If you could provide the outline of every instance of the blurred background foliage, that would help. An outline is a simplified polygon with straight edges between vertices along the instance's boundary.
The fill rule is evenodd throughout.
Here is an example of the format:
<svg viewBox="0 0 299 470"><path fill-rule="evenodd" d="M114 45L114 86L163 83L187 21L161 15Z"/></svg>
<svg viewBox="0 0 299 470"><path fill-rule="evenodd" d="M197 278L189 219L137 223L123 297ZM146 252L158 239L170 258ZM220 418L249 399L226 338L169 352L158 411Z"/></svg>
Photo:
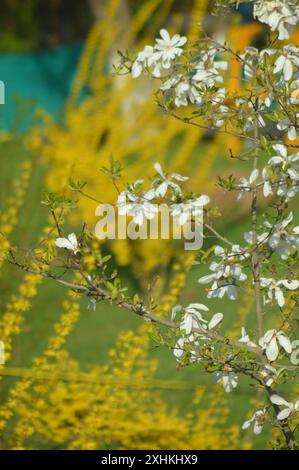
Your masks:
<svg viewBox="0 0 299 470"><path fill-rule="evenodd" d="M0 51L5 53L10 52L24 52L41 50L84 39L93 20L93 17L89 2L85 0L50 0L46 2L41 0L3 0L1 5L2 13L0 21L1 29L1 36Z"/></svg>
<svg viewBox="0 0 299 470"><path fill-rule="evenodd" d="M154 85L142 80L113 76L113 65L117 60L117 49L139 50L152 40L162 26L195 39L201 34L198 23L203 22L208 30L231 41L233 49L263 42L264 29L250 20L250 9L218 20L211 16L212 2L205 0L176 1L172 0L99 0L79 1L4 0L2 5L0 51L0 78L6 83L6 104L2 110L3 126L0 135L1 171L0 253L4 253L13 242L26 249L51 230L46 210L40 203L44 189L69 194L68 178L86 180L89 195L108 202L116 201L117 192L100 168L108 165L111 155L124 165L124 182L142 177L146 182L157 160L168 170L190 175L188 189L208 193L223 215L218 222L218 228L230 232L233 239L242 243L242 233L249 227L245 215L249 202L246 198L237 206L234 198L223 194L215 185L216 177L240 172L240 161L227 156L238 154L241 143L233 137L216 136L173 120L160 112L153 99ZM5 264L1 266L0 335L6 346L6 365L0 368L0 447L5 448L145 448L170 449L265 448L274 436L266 432L258 437L240 431L240 424L259 403L259 394L243 380L232 398L194 366L176 371L172 352L156 347L151 338L151 328L140 324L140 319L107 304L99 304L95 312L87 309L87 302L42 279L19 272ZM112 254L113 260L130 292L145 291L155 275L154 295L161 315L168 315L173 304L201 301L205 294L197 280L207 269L203 266L192 267L195 255L170 241L140 240L118 240L108 243L95 243L95 249ZM226 312L225 325L237 339L242 324L250 330L252 305L251 285L247 287L244 297L233 304L225 300L209 302L211 310ZM65 223L70 230L81 230L84 220L94 229L96 202L82 198L77 214L71 212ZM224 85L234 91L241 87L241 71L235 61ZM212 246L215 240L206 240L206 246ZM90 272L94 269L90 259Z"/></svg>

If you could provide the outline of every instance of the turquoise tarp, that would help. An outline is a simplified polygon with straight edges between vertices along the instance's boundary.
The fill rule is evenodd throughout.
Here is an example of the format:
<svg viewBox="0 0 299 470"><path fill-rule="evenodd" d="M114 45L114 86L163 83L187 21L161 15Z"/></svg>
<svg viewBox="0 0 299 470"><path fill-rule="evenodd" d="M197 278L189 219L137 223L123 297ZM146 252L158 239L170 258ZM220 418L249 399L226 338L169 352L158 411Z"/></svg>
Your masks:
<svg viewBox="0 0 299 470"><path fill-rule="evenodd" d="M64 46L49 52L0 55L0 80L5 84L5 104L0 106L0 125L2 130L6 130L10 129L14 126L18 126L18 129L25 130L30 124L34 109L41 107L53 116L59 118L62 109L69 92L70 87L82 48L82 44L78 44L71 46Z"/></svg>

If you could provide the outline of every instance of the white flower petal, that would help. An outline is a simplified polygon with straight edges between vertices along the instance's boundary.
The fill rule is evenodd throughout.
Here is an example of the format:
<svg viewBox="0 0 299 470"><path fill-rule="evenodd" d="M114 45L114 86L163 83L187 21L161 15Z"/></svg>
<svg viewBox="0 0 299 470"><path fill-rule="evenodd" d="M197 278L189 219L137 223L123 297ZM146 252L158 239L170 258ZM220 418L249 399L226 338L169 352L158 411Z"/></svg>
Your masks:
<svg viewBox="0 0 299 470"><path fill-rule="evenodd" d="M255 435L259 435L262 431L263 427L263 425L259 424L256 420L254 426L253 431Z"/></svg>
<svg viewBox="0 0 299 470"><path fill-rule="evenodd" d="M289 128L288 135L289 140L295 140L297 137L297 132L295 126L292 126Z"/></svg>
<svg viewBox="0 0 299 470"><path fill-rule="evenodd" d="M192 303L186 308L193 308L202 310L207 311L209 311L209 309L206 305L199 303Z"/></svg>
<svg viewBox="0 0 299 470"><path fill-rule="evenodd" d="M209 274L211 275L207 275L202 277L198 279L198 282L201 284L206 284L214 280L215 278L215 274Z"/></svg>
<svg viewBox="0 0 299 470"><path fill-rule="evenodd" d="M159 197L164 197L167 191L168 187L168 186L167 182L164 182L160 184L156 189L156 196Z"/></svg>
<svg viewBox="0 0 299 470"><path fill-rule="evenodd" d="M288 289L293 290L299 288L299 281L297 280L290 281L286 280L280 280L282 281L278 282Z"/></svg>
<svg viewBox="0 0 299 470"><path fill-rule="evenodd" d="M284 77L285 80L288 81L292 78L293 72L292 62L291 61L287 59L285 62L283 69Z"/></svg>
<svg viewBox="0 0 299 470"><path fill-rule="evenodd" d="M279 405L283 405L289 407L289 403L284 399L280 396L276 394L272 394L274 395L271 395L270 399L272 403L281 406Z"/></svg>
<svg viewBox="0 0 299 470"><path fill-rule="evenodd" d="M73 246L74 247L76 248L78 245L77 238L75 234L76 233L72 233L68 235L68 238L71 243Z"/></svg>
<svg viewBox="0 0 299 470"><path fill-rule="evenodd" d="M283 307L285 303L284 295L283 294L282 290L278 287L276 287L275 290L275 299L276 299L279 306L279 307Z"/></svg>
<svg viewBox="0 0 299 470"><path fill-rule="evenodd" d="M223 314L221 313L215 313L212 318L208 324L208 329L210 330L216 327L223 319Z"/></svg>
<svg viewBox="0 0 299 470"><path fill-rule="evenodd" d="M161 167L160 163L155 162L157 163L154 164L154 167L157 172L160 176L164 177L164 174Z"/></svg>
<svg viewBox="0 0 299 470"><path fill-rule="evenodd" d="M257 179L259 174L259 170L258 169L254 169L256 170L253 170L249 178L249 181L251 185L256 179Z"/></svg>
<svg viewBox="0 0 299 470"><path fill-rule="evenodd" d="M244 430L248 429L251 425L253 421L253 419L245 421L242 425L242 429Z"/></svg>
<svg viewBox="0 0 299 470"><path fill-rule="evenodd" d="M279 420L283 420L287 418L291 414L291 410L288 408L283 409L285 410L280 411L277 415L277 419Z"/></svg>
<svg viewBox="0 0 299 470"><path fill-rule="evenodd" d="M266 355L269 361L274 361L277 357L279 353L277 342L275 337L273 337L266 348Z"/></svg>
<svg viewBox="0 0 299 470"><path fill-rule="evenodd" d="M131 73L133 78L137 78L141 75L142 71L142 66L138 60L137 60L133 63Z"/></svg>
<svg viewBox="0 0 299 470"><path fill-rule="evenodd" d="M236 286L232 285L229 285L227 288L227 294L230 300L236 300L237 298L237 291Z"/></svg>
<svg viewBox="0 0 299 470"><path fill-rule="evenodd" d="M64 238L57 238L55 241L55 245L60 248L65 248L71 250L73 250L73 246L71 242L68 239Z"/></svg>
<svg viewBox="0 0 299 470"><path fill-rule="evenodd" d="M275 65L273 72L276 73L281 72L283 69L285 62L286 59L284 55L282 55L276 60Z"/></svg>
<svg viewBox="0 0 299 470"><path fill-rule="evenodd" d="M284 350L289 354L291 354L292 350L292 346L290 341L285 334L281 333L277 335L277 337L278 341Z"/></svg>
<svg viewBox="0 0 299 470"><path fill-rule="evenodd" d="M210 198L206 195L203 195L196 199L197 206L198 205L203 206L209 203L210 202Z"/></svg>

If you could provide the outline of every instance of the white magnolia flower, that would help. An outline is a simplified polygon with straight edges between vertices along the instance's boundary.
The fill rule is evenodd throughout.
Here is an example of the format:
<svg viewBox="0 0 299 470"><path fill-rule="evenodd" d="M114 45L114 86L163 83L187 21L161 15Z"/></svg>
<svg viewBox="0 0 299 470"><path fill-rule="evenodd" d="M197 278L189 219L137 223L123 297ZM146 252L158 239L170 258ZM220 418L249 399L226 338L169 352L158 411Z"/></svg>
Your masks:
<svg viewBox="0 0 299 470"><path fill-rule="evenodd" d="M267 331L263 337L259 339L259 344L265 352L267 357L270 362L276 360L279 354L279 344L289 355L292 351L291 343L289 339L284 332L275 330L277 329L272 329Z"/></svg>
<svg viewBox="0 0 299 470"><path fill-rule="evenodd" d="M154 166L159 176L158 178L154 180L153 185L154 186L158 185L155 189L155 193L157 197L164 197L168 189L168 187L172 188L175 192L181 193L181 189L179 185L172 180L181 181L185 181L189 178L176 173L173 173L167 176L163 171L160 164L155 162Z"/></svg>
<svg viewBox="0 0 299 470"><path fill-rule="evenodd" d="M223 79L222 75L220 75L217 69L218 68L206 69L204 63L199 63L196 68L196 72L193 78L194 81L200 83L201 86L204 86L208 88L212 88L216 83L223 83Z"/></svg>
<svg viewBox="0 0 299 470"><path fill-rule="evenodd" d="M299 248L299 226L297 226L292 229L287 229L288 225L290 224L293 219L293 215L291 211L286 218L281 222L276 224L272 224L267 221L264 222L264 226L269 230L269 235L268 244L271 249L279 255L282 259L286 259L290 256L291 250L295 250Z"/></svg>
<svg viewBox="0 0 299 470"><path fill-rule="evenodd" d="M264 97L263 102L267 108L270 108L275 98L275 97L274 93L271 92L269 93Z"/></svg>
<svg viewBox="0 0 299 470"><path fill-rule="evenodd" d="M246 80L250 80L256 76L256 67L258 63L259 59L259 51L257 48L253 47L249 46L251 47L247 47L241 57L244 61L244 75Z"/></svg>
<svg viewBox="0 0 299 470"><path fill-rule="evenodd" d="M236 300L238 296L237 289L235 285L228 282L229 281L221 280L223 281L215 282L213 283L208 293L207 297L210 298L223 298L226 294L230 300ZM199 279L200 284L201 283L205 283L203 278Z"/></svg>
<svg viewBox="0 0 299 470"><path fill-rule="evenodd" d="M170 38L169 34L166 29L161 29L160 34L161 38L156 39L156 43L154 47L150 45L146 45L143 50L139 52L134 62L133 62L131 71L133 78L137 78L144 72L148 72L153 76L157 78L161 76L161 69L167 69L171 66L171 62L176 56L180 56L183 51L181 47L186 43L187 39L177 34Z"/></svg>
<svg viewBox="0 0 299 470"><path fill-rule="evenodd" d="M264 102L260 102L259 108L259 112L257 113L252 102L239 97L235 99L236 106L240 109L240 114L243 120L243 126L244 130L248 131L253 129L256 123L259 127L263 128L267 126L263 117L263 113L268 112L267 107ZM245 121L244 119L245 116Z"/></svg>
<svg viewBox="0 0 299 470"><path fill-rule="evenodd" d="M89 297L88 298L88 304L87 308L92 310L95 311L96 309L96 303L97 305L96 299Z"/></svg>
<svg viewBox="0 0 299 470"><path fill-rule="evenodd" d="M288 175L283 175L280 180L278 185L277 194L279 197L284 198L286 202L293 198L299 190L299 183L297 179L295 180L291 179Z"/></svg>
<svg viewBox="0 0 299 470"><path fill-rule="evenodd" d="M238 378L236 374L230 369L228 367L228 370L221 372L219 371L214 374L215 379L216 383L221 382L222 382L225 392L229 393L230 392L235 388L237 387L238 383Z"/></svg>
<svg viewBox="0 0 299 470"><path fill-rule="evenodd" d="M57 238L55 241L55 245L60 248L65 248L72 251L76 254L79 250L79 245L75 233L70 233L67 238Z"/></svg>
<svg viewBox="0 0 299 470"><path fill-rule="evenodd" d="M257 435L261 433L266 419L266 410L265 408L262 410L258 410L253 414L252 418L248 420L243 423L242 428L244 430L248 429L249 427L253 425L253 433Z"/></svg>
<svg viewBox="0 0 299 470"><path fill-rule="evenodd" d="M203 102L202 94L197 87L195 82L192 78L188 79L180 74L174 73L171 77L162 84L160 88L162 91L166 91L172 89L174 90L175 99L174 100L176 107L186 106L190 103L199 105Z"/></svg>
<svg viewBox="0 0 299 470"><path fill-rule="evenodd" d="M298 70L299 64L299 49L295 46L290 44L284 47L281 55L277 58L275 62L275 66L273 72L276 73L282 73L285 81L289 81L293 76L294 70Z"/></svg>
<svg viewBox="0 0 299 470"><path fill-rule="evenodd" d="M185 353L185 346L186 340L183 335L182 337L177 340L173 353L175 357L178 361L183 358L183 357Z"/></svg>
<svg viewBox="0 0 299 470"><path fill-rule="evenodd" d="M282 368L278 370L276 369L272 366L268 364L266 364L265 367L260 373L266 385L266 386L271 387L272 384L275 383L276 380L284 369L285 368Z"/></svg>
<svg viewBox="0 0 299 470"><path fill-rule="evenodd" d="M217 105L222 103L226 97L226 90L223 86L222 88L218 88L215 92L215 93L211 98L211 104L216 106Z"/></svg>
<svg viewBox="0 0 299 470"><path fill-rule="evenodd" d="M285 118L277 124L278 131L279 130L283 132L287 132L288 139L291 140L295 140L297 137L297 129L295 124L288 118ZM299 112L298 114L297 112L295 117L298 122L299 119Z"/></svg>
<svg viewBox="0 0 299 470"><path fill-rule="evenodd" d="M152 189L143 194L138 193L140 186L143 182L142 180L138 180L132 185L128 185L128 188L119 194L116 204L118 208L120 216L127 214L132 216L135 223L140 226L147 219L152 219L158 211L157 206L149 202L154 199L155 195L155 191Z"/></svg>
<svg viewBox="0 0 299 470"><path fill-rule="evenodd" d="M222 299L226 293L230 300L235 300L237 297L237 289L235 285L237 281L242 282L247 279L247 275L242 272L242 268L240 264L240 260L244 260L247 256L241 249L239 245L233 245L231 251L231 252L226 253L224 249L219 246L215 247L214 253L221 258L221 262L212 262L209 267L212 272L213 273L202 277L197 281L201 284L206 284L212 282L212 285L208 292L208 298L212 298L217 297Z"/></svg>
<svg viewBox="0 0 299 470"><path fill-rule="evenodd" d="M209 320L208 324L203 326L203 327L209 329L207 330L211 330L215 328L223 319L223 314L219 312L219 313L214 314L210 321Z"/></svg>
<svg viewBox="0 0 299 470"><path fill-rule="evenodd" d="M212 119L213 126L218 128L223 126L229 115L230 110L229 109L228 107L224 105L220 105L215 112Z"/></svg>
<svg viewBox="0 0 299 470"><path fill-rule="evenodd" d="M177 219L179 225L184 225L192 216L197 217L202 215L203 210L203 206L210 202L210 198L205 195L193 199L189 199L187 202L181 203L172 204L170 208L172 216Z"/></svg>
<svg viewBox="0 0 299 470"><path fill-rule="evenodd" d="M184 337L180 337L177 342L173 351L174 355L178 361L179 360L183 358L184 354L185 343L185 339Z"/></svg>
<svg viewBox="0 0 299 470"><path fill-rule="evenodd" d="M267 168L263 168L262 172L263 184L263 193L265 197L269 197L268 196L273 194L273 190L271 180L271 176Z"/></svg>
<svg viewBox="0 0 299 470"><path fill-rule="evenodd" d="M274 297L278 304L281 308L284 306L285 302L283 291L280 286L287 288L285 289L294 290L298 289L299 285L299 281L295 280L289 281L285 279L276 281L275 279L261 277L261 287L268 289L267 295L264 299L264 303L266 304L273 301Z"/></svg>
<svg viewBox="0 0 299 470"><path fill-rule="evenodd" d="M299 179L299 175L296 170L298 170L299 168L298 164L295 162L299 161L299 153L288 155L287 149L285 145L279 144L275 144L277 145L273 145L273 149L277 152L277 155L271 157L269 161L269 165L275 167L279 166L280 170L284 171L290 179L297 182Z"/></svg>
<svg viewBox="0 0 299 470"><path fill-rule="evenodd" d="M167 30L161 28L160 33L161 38L156 39L156 44L155 49L160 55L162 62L163 67L167 69L171 66L171 62L176 56L180 56L183 52L182 47L187 41L187 38L176 34L171 38Z"/></svg>
<svg viewBox="0 0 299 470"><path fill-rule="evenodd" d="M261 234L257 234L257 244L260 245L261 245L266 242L267 238L268 238L269 234L268 232L265 232ZM251 231L244 233L244 239L248 244L253 245L253 232Z"/></svg>
<svg viewBox="0 0 299 470"><path fill-rule="evenodd" d="M148 68L152 68L152 75L156 77L160 77L161 73L161 64L158 62L160 57L158 53L154 51L154 49L152 46L146 45L142 51L138 53L137 57L132 66L131 74L133 78L140 77L141 73L146 72Z"/></svg>
<svg viewBox="0 0 299 470"><path fill-rule="evenodd" d="M289 39L293 26L297 24L299 17L298 7L295 0L258 0L254 2L254 7L253 14L259 21L268 25L272 31L278 30L279 36L277 37L281 40Z"/></svg>
<svg viewBox="0 0 299 470"><path fill-rule="evenodd" d="M216 49L212 48L208 50L201 53L195 67L195 73L192 78L193 78L194 82L198 82L202 86L207 88L211 88L217 83L223 83L223 76L218 72L227 70L228 64L224 61L219 61L215 60L216 54Z"/></svg>
<svg viewBox="0 0 299 470"><path fill-rule="evenodd" d="M247 345L254 348L258 346L255 343L250 340L249 336L246 332L245 328L243 326L241 329L241 336L238 340L238 341Z"/></svg>
<svg viewBox="0 0 299 470"><path fill-rule="evenodd" d="M178 107L182 106L186 106L190 103L199 105L202 103L203 99L193 79L185 79L179 82L175 89L175 105Z"/></svg>
<svg viewBox="0 0 299 470"><path fill-rule="evenodd" d="M268 170L264 169L263 173L264 181L264 191L272 191L274 184L278 190L276 192L278 196L282 197L287 200L295 196L299 189L299 174L297 171L299 167L298 163L299 159L299 153L288 155L286 146L281 144L277 144L272 147L278 154L272 157L271 157L268 163L269 167L273 169L274 175L270 176ZM272 177L272 183L270 181Z"/></svg>
<svg viewBox="0 0 299 470"><path fill-rule="evenodd" d="M214 314L210 321L207 320L203 317L201 312L208 312L209 308L203 304L199 303L193 303L188 306L184 308L180 305L176 306L172 309L172 318L173 320L178 312L183 312L182 320L180 323L180 329L184 331L188 336L195 330L200 330L204 329L207 330L211 330L217 326L223 319L223 313L218 313Z"/></svg>
<svg viewBox="0 0 299 470"><path fill-rule="evenodd" d="M259 170L257 169L256 169L251 172L251 173L248 180L244 177L240 177L239 183L237 186L239 190L240 188L240 192L238 196L238 200L242 198L246 192L250 192L255 186L255 183L257 179L259 174Z"/></svg>
<svg viewBox="0 0 299 470"><path fill-rule="evenodd" d="M244 76L246 80L250 80L256 77L260 71L259 69L261 65L263 69L268 62L270 57L277 54L277 49L270 48L264 49L260 51L256 47L248 46L245 50L241 57L243 59L244 67ZM265 103L268 108L274 99L274 94L271 92L264 98L260 101Z"/></svg>
<svg viewBox="0 0 299 470"><path fill-rule="evenodd" d="M191 333L193 329L198 329L200 325L200 322L205 322L205 319L202 318L200 311L208 311L209 309L204 304L194 303L185 308L181 305L177 305L173 307L171 317L173 321L178 313L182 315L182 319L180 323L180 328L183 332L183 334L177 341L173 351L177 361L180 361L184 357L187 350L190 354L189 361L190 359L190 363L197 362L200 358L198 352L198 347L200 346L199 337L200 335L196 332Z"/></svg>
<svg viewBox="0 0 299 470"><path fill-rule="evenodd" d="M178 339L174 348L173 352L175 357L178 362L182 360L188 350L189 356L189 360L190 364L197 362L201 360L198 350L200 343L197 336L192 334L190 335L184 335Z"/></svg>
<svg viewBox="0 0 299 470"><path fill-rule="evenodd" d="M203 304L197 303L192 303L187 307L183 309L184 312L182 321L180 324L180 329L185 331L188 336L194 329L199 329L202 323L208 323L202 316L200 312L203 311L209 311L208 307Z"/></svg>
<svg viewBox="0 0 299 470"><path fill-rule="evenodd" d="M288 418L292 413L297 412L299 411L299 400L293 403L287 401L280 396L276 394L275 394L270 397L271 402L276 405L285 407L284 408L284 409L280 411L277 415L277 419L279 420L283 420Z"/></svg>

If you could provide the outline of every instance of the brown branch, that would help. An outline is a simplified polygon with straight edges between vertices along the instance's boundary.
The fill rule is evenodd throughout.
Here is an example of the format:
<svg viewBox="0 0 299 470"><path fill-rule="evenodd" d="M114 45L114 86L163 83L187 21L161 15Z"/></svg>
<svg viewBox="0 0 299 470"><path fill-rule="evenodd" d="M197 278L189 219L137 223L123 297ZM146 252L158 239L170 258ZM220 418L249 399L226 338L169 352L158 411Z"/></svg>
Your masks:
<svg viewBox="0 0 299 470"><path fill-rule="evenodd" d="M199 128L211 131L215 131L218 133L229 135L243 139L246 139L256 143L259 141L258 140L246 135L233 132L226 130L222 130L216 127L200 124L196 122L191 120L190 118L182 117L178 116L177 114L173 112L167 111L169 115L182 122Z"/></svg>

